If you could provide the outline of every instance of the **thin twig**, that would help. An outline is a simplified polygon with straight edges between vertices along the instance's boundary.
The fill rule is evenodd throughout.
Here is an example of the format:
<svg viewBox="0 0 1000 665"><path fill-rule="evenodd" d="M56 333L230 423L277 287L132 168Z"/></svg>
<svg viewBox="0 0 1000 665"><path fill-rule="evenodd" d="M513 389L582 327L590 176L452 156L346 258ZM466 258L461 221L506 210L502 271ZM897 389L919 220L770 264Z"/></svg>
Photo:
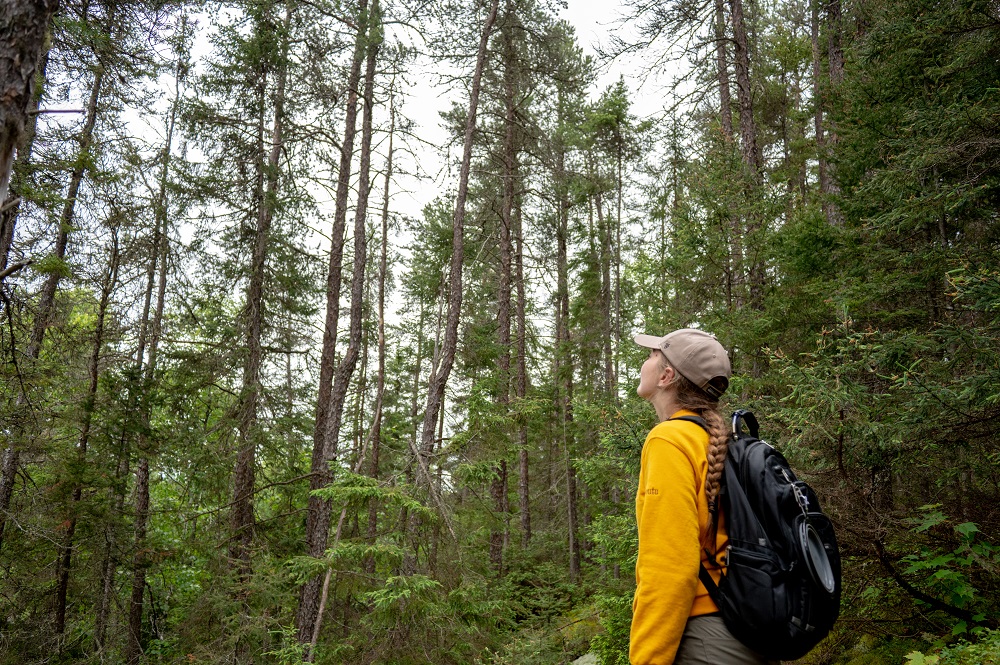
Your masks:
<svg viewBox="0 0 1000 665"><path fill-rule="evenodd" d="M38 110L33 110L28 112L27 115L32 116L51 114L71 114L84 113L86 109L40 109Z"/></svg>

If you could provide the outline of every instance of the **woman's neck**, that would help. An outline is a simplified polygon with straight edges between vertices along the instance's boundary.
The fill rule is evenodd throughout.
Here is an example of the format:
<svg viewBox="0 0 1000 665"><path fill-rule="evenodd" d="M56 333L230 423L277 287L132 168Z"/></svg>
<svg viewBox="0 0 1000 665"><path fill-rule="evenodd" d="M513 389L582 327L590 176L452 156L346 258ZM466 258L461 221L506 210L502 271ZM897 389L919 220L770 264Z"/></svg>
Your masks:
<svg viewBox="0 0 1000 665"><path fill-rule="evenodd" d="M658 418L658 422L662 422L668 420L671 416L682 408L677 402L675 398L675 391L662 391L657 394L658 399L653 399L653 404Z"/></svg>

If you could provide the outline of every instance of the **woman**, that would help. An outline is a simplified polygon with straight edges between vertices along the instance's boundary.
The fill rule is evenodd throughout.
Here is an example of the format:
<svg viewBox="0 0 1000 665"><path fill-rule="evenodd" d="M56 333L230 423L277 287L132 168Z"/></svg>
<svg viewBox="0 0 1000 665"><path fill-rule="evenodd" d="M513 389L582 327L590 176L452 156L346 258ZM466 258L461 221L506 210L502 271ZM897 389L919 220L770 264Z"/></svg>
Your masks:
<svg viewBox="0 0 1000 665"><path fill-rule="evenodd" d="M718 582L723 570L715 561L715 553L723 553L728 543L723 516L716 511L720 480L728 444L728 429L717 402L728 386L731 368L726 351L713 335L694 329L681 329L662 337L637 334L634 341L651 352L642 366L637 394L654 406L660 423L649 432L643 447L636 505L639 542L630 644L630 660L633 665L691 665L762 664L767 662L734 638L727 630L710 595L698 579L700 562ZM700 417L705 426L678 417Z"/></svg>

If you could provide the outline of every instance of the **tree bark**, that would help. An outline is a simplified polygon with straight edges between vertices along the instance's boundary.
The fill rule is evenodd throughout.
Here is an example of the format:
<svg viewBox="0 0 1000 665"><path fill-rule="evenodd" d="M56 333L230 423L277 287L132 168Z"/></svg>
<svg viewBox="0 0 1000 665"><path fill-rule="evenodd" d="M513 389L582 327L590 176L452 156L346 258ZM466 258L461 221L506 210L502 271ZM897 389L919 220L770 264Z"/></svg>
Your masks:
<svg viewBox="0 0 1000 665"><path fill-rule="evenodd" d="M327 472L325 460L329 451L324 451L323 446L333 378L336 367L336 342L339 317L343 254L345 239L346 218L356 129L358 90L361 77L361 69L364 59L364 22L367 12L367 0L359 0L358 9L359 22L347 85L344 138L340 153L340 158L327 280L327 300L318 389L316 420L314 429L312 467L313 477ZM310 489L316 489L325 485L328 479L311 483ZM307 519L314 520L314 507L311 503ZM307 539L311 537L312 529L307 526Z"/></svg>
<svg viewBox="0 0 1000 665"><path fill-rule="evenodd" d="M188 63L179 61L175 71L175 95L167 121L167 135L162 154L159 187L153 210L155 218L153 241L147 266L147 277L142 318L136 356L136 375L142 375L140 413L144 431L148 431L151 414L148 392L152 387L156 366L166 295L169 218L167 207L167 193L172 142L181 95L181 82ZM131 665L140 663L142 651L142 622L148 560L145 551L145 538L148 531L150 467L147 441L143 433L137 446L139 458L136 468L135 513L132 576L132 587L129 606L125 660ZM105 564L105 595L110 595L113 572L109 546L108 559ZM149 315L154 291L154 278L156 294L155 309L151 320ZM122 451L127 460L128 451Z"/></svg>
<svg viewBox="0 0 1000 665"><path fill-rule="evenodd" d="M341 148L327 281L327 297L311 463L310 490L322 488L331 482L330 461L336 458L336 448L327 448L327 428L336 362L336 342L339 316L343 253L349 188L356 130L358 89L361 78L361 68L364 61L368 0L358 0L358 26L347 85L344 139ZM322 555L326 545L331 515L327 502L311 495L308 500L306 532L306 548L309 555L317 557ZM320 600L321 579L311 578L302 587L296 619L299 643L308 643Z"/></svg>
<svg viewBox="0 0 1000 665"><path fill-rule="evenodd" d="M617 191L616 214L614 225L614 301L613 336L614 347L612 351L613 361L613 374L614 380L610 393L611 399L617 399L617 379L620 374L620 350L622 346L622 314L621 291L621 247L623 192L624 187L623 182L625 140L623 128L628 118L623 118L620 124L616 124L616 187Z"/></svg>
<svg viewBox="0 0 1000 665"><path fill-rule="evenodd" d="M87 157L92 143L104 75L104 70L98 67L93 81L84 124L79 137L80 150L71 176L56 238L55 255L60 262L64 260L68 243L68 237L74 218L76 200L88 161ZM14 434L11 438L11 444L5 449L0 474L0 548L3 544L4 531L20 456L19 441L23 434L20 414L28 406L23 392L18 395L15 412ZM57 269L50 273L43 285L32 332L25 355L33 361L39 358L43 340L54 308L55 294L63 272Z"/></svg>
<svg viewBox="0 0 1000 665"><path fill-rule="evenodd" d="M360 355L367 244L366 225L369 190L374 78L378 51L381 45L381 15L378 0L374 0L370 12L362 16L357 44L365 48L366 64L358 191L354 229L354 257L351 289L350 326L348 348L335 373L326 418L322 450L323 456L317 468L314 450L313 482L320 482L319 487L325 486L332 478L329 465L336 458L344 405L349 384ZM310 497L310 515L313 519L308 528L309 555L320 558L326 548L333 509L329 501ZM315 578L304 585L299 608L299 638L304 642L312 639L312 629L319 620L319 580ZM328 292L328 299L334 295Z"/></svg>
<svg viewBox="0 0 1000 665"><path fill-rule="evenodd" d="M98 390L99 367L104 338L105 324L110 297L117 284L119 264L118 227L112 230L112 246L108 268L102 285L94 334L94 342L88 367L88 387L84 405L83 420L77 446L77 456L78 474L85 468L91 428ZM77 524L79 505L82 499L83 485L81 478L75 478L67 527L57 558L57 584L55 622L55 633L61 637L65 631L67 601L73 548L73 541Z"/></svg>
<svg viewBox="0 0 1000 665"><path fill-rule="evenodd" d="M51 19L59 5L58 0L10 0L0 5L0 202L5 201L17 146L22 140L29 108L35 98L36 75L45 38Z"/></svg>
<svg viewBox="0 0 1000 665"><path fill-rule="evenodd" d="M828 57L829 81L831 92L836 90L844 79L844 55L841 45L842 23L840 0L827 0ZM829 161L829 155L833 153L839 141L836 129L831 123L824 145L826 164L826 188L821 190L824 195L824 209L828 222L834 226L842 226L843 216L834 198L841 192L836 177L835 165ZM830 100L828 96L821 100L829 106Z"/></svg>
<svg viewBox="0 0 1000 665"><path fill-rule="evenodd" d="M811 19L810 23L811 33L812 61L812 88L814 108L814 130L818 161L818 176L821 193L825 194L829 188L829 180L825 150L824 125L824 111L825 103L822 84L821 55L819 36L819 3L823 0L811 0Z"/></svg>
<svg viewBox="0 0 1000 665"><path fill-rule="evenodd" d="M493 0L483 28L470 94L469 109L465 131L463 157L460 172L459 184L453 221L452 252L450 267L448 309L445 335L438 366L430 377L426 407L423 421L419 464L425 476L424 481L429 487L433 484L427 472L429 457L434 448L436 423L443 402L445 386L452 367L457 349L458 333L462 300L462 281L464 222L466 201L468 193L471 159L483 68L486 60L488 40L497 16L499 0Z"/></svg>
<svg viewBox="0 0 1000 665"><path fill-rule="evenodd" d="M21 185L19 181L30 163L34 142L37 132L37 121L49 55L51 48L51 38L47 34L44 39L35 75L35 90L29 105L28 115L21 141L17 148L17 156L11 177L12 186L6 199L0 199L2 210L0 210L0 276L4 272L8 265L16 224L22 201L20 195ZM3 284L4 277L0 277L0 288Z"/></svg>
<svg viewBox="0 0 1000 665"><path fill-rule="evenodd" d="M828 59L829 73L831 84L835 87L842 83L844 75L844 56L841 44L842 26L841 4L840 0L827 0L828 45Z"/></svg>
<svg viewBox="0 0 1000 665"><path fill-rule="evenodd" d="M742 157L745 165L755 179L759 177L761 169L761 156L757 140L757 132L753 112L753 104L750 71L749 46L743 7L743 0L730 0L730 5L735 49L734 68L737 85Z"/></svg>
<svg viewBox="0 0 1000 665"><path fill-rule="evenodd" d="M247 349L242 382L239 433L240 442L234 473L233 506L231 516L232 537L229 554L232 563L242 580L250 575L254 524L253 507L257 437L257 423L261 388L263 304L263 294L271 226L278 193L279 162L283 145L285 91L287 79L292 3L286 2L283 24L281 52L278 67L273 112L271 144L266 163L263 163L263 108L266 99L267 65L262 59L257 92L262 111L258 131L260 161L258 169L256 237L251 262L251 272L247 296L246 315L247 319L246 340ZM261 24L258 30L267 28Z"/></svg>
<svg viewBox="0 0 1000 665"><path fill-rule="evenodd" d="M393 168L393 144L395 128L395 109L392 91L390 93L389 105L390 113L387 160L383 192L380 257L379 262L378 303L378 363L375 406L371 432L369 436L371 441L371 459L368 475L374 479L379 479L380 447L385 378L385 290L387 275L389 202L389 194ZM377 535L378 501L374 498L369 501L367 533L368 542L374 545ZM375 558L369 558L365 566L366 571L370 574L375 572Z"/></svg>
<svg viewBox="0 0 1000 665"><path fill-rule="evenodd" d="M521 409L527 394L526 343L526 297L523 266L523 220L521 204L517 202L515 213L515 280L517 292L517 341L517 374L515 388L515 396ZM519 468L519 504L522 547L527 547L531 539L531 519L529 473L528 428L521 415L518 436Z"/></svg>
<svg viewBox="0 0 1000 665"><path fill-rule="evenodd" d="M500 350L498 368L497 407L506 414L510 406L511 350L511 295L513 246L511 233L515 183L515 128L514 71L516 55L513 40L513 22L515 18L510 0L507 0L501 34L504 74L503 72L504 134L502 153L502 200L500 213L498 315L498 339ZM495 476L490 489L491 496L494 502L495 525L490 534L490 561L499 575L503 573L503 556L508 508L507 501L507 480L508 474L506 452L502 445L500 451L501 458L495 470Z"/></svg>
<svg viewBox="0 0 1000 665"><path fill-rule="evenodd" d="M150 501L149 484L149 457L141 454L136 469L136 494L134 535L135 549L133 563L132 586L129 607L125 661L130 665L139 665L142 653L142 632L143 598L145 587L145 579L148 557L144 549L147 532Z"/></svg>
<svg viewBox="0 0 1000 665"><path fill-rule="evenodd" d="M720 122L724 138L727 144L733 140L733 129L731 107L731 96L726 48L724 0L715 0L715 19L714 24L716 48L716 58L717 76L720 100Z"/></svg>
<svg viewBox="0 0 1000 665"><path fill-rule="evenodd" d="M601 325L602 329L604 374L604 394L609 397L615 393L616 378L614 368L612 343L613 335L611 273L612 249L611 230L603 208L603 198L599 189L595 195L595 204L598 222L599 246L599 257L601 276L600 302L602 310ZM597 172L596 165L594 172L596 178Z"/></svg>
<svg viewBox="0 0 1000 665"><path fill-rule="evenodd" d="M573 385L573 369L569 321L568 257L569 181L565 166L565 148L560 146L557 153L556 171L558 186L556 197L558 202L557 239L557 270L556 353L554 367L555 381L558 388L556 400L561 423L562 456L567 478L566 497L568 559L570 578L577 581L580 573L580 550L578 537L575 470L571 461L571 452L574 436L572 399Z"/></svg>
<svg viewBox="0 0 1000 665"><path fill-rule="evenodd" d="M715 14L714 27L716 46L716 64L720 101L720 121L724 142L727 147L732 144L734 133L732 118L732 105L726 44L729 40L725 31L726 21L724 0L715 0ZM742 305L743 275L743 227L738 215L726 211L725 216L729 239L729 254L726 269L726 294L727 306L730 311L738 310Z"/></svg>

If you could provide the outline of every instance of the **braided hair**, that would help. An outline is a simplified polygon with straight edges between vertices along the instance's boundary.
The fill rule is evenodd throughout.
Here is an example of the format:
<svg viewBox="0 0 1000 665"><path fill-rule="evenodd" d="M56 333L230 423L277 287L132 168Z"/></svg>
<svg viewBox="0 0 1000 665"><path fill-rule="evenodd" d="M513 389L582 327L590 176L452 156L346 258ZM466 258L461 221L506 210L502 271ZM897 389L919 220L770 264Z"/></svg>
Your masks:
<svg viewBox="0 0 1000 665"><path fill-rule="evenodd" d="M729 440L729 430L725 419L719 409L719 401L707 393L677 371L673 383L677 388L675 398L678 406L696 413L706 422L709 438L707 453L708 467L706 478L706 492L710 514L715 517L718 510L718 499L722 473L728 450ZM660 353L660 363L665 369L668 365L664 356Z"/></svg>

